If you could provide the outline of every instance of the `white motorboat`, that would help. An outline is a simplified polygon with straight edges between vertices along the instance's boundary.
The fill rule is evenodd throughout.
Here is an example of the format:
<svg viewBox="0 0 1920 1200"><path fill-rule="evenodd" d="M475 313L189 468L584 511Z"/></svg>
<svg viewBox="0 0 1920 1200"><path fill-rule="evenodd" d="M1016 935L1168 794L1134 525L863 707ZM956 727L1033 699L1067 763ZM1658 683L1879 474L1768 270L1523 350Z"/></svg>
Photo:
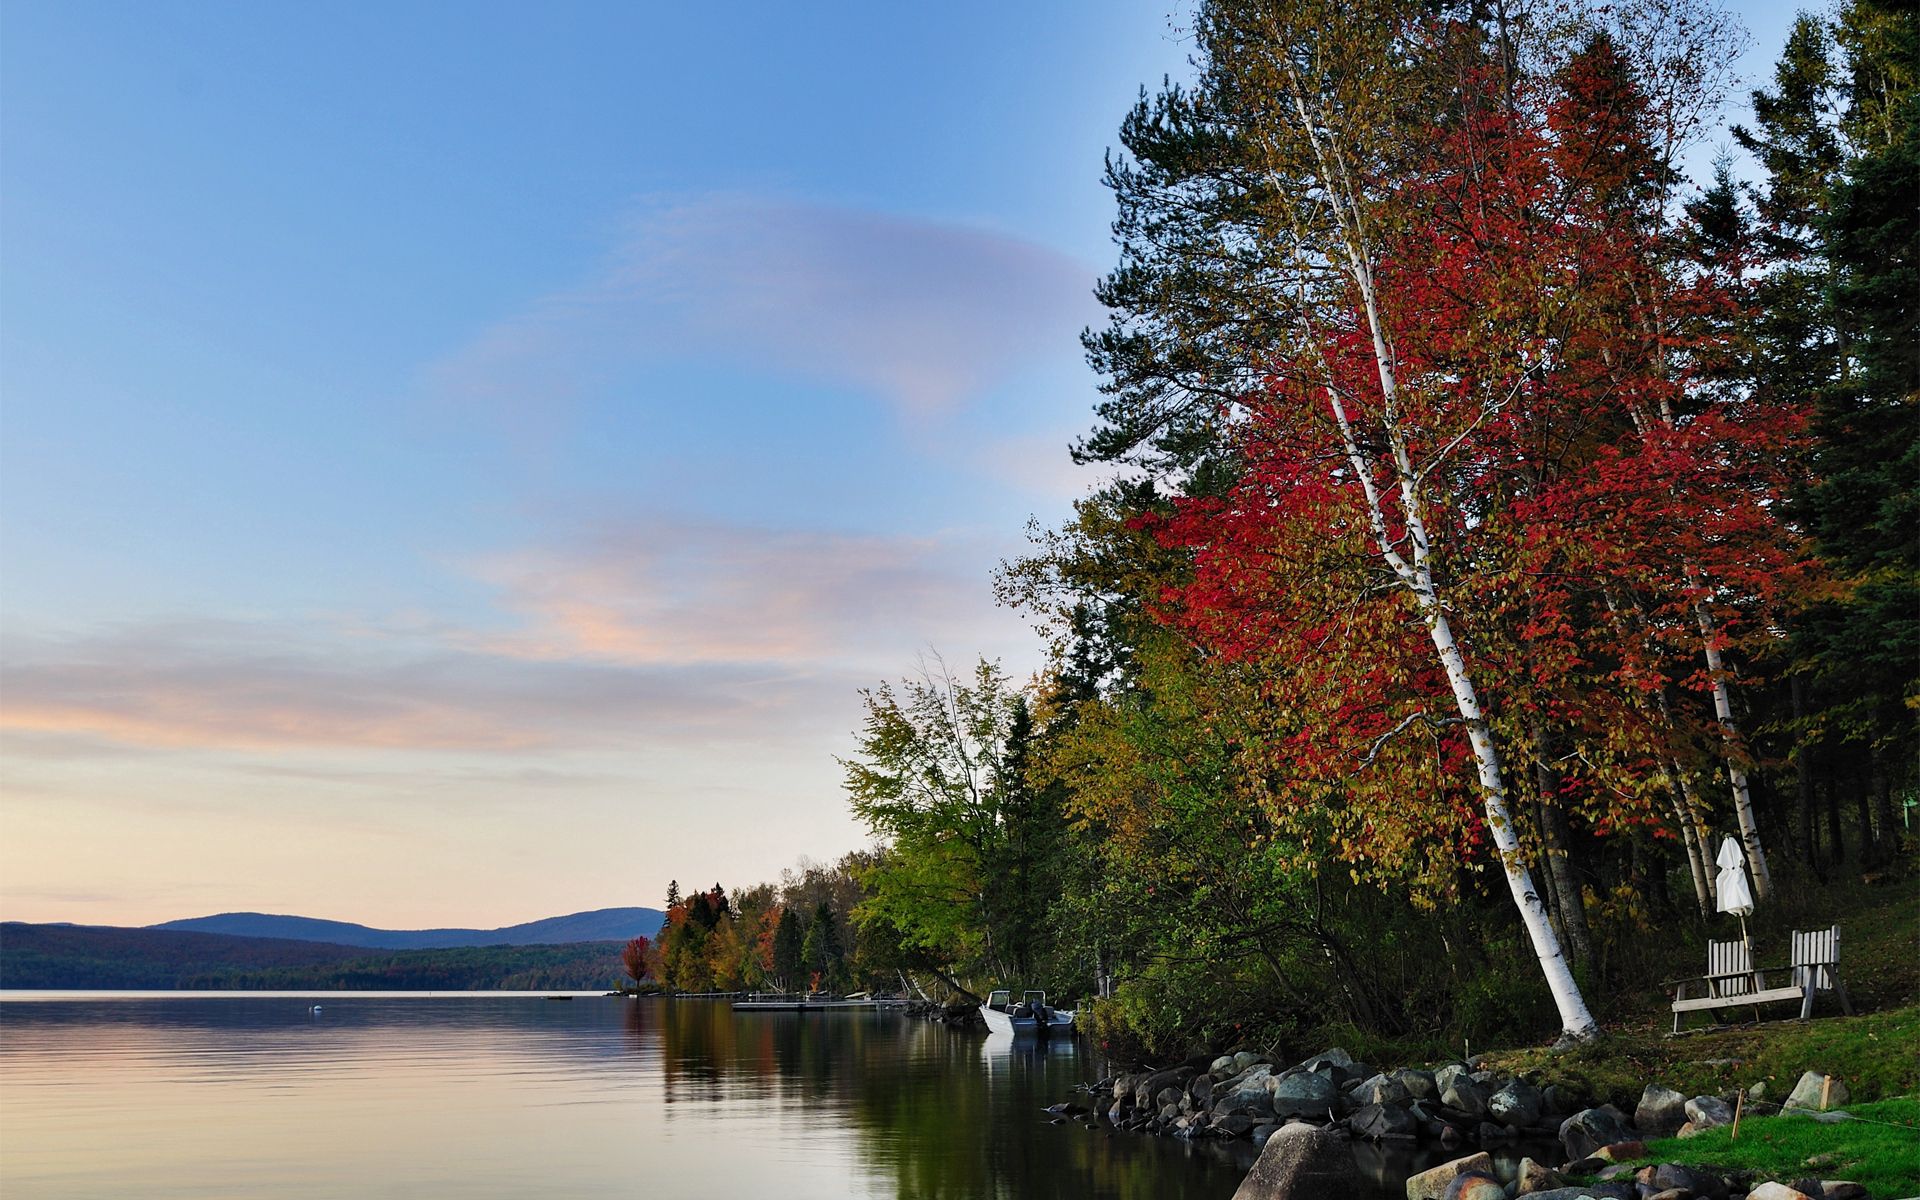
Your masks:
<svg viewBox="0 0 1920 1200"><path fill-rule="evenodd" d="M1070 1033L1076 1014L1074 1010L1061 1010L1048 1006L1044 991L1026 991L1018 1003L1013 1002L1010 989L991 991L987 1001L979 1010L991 1034L1047 1036Z"/></svg>

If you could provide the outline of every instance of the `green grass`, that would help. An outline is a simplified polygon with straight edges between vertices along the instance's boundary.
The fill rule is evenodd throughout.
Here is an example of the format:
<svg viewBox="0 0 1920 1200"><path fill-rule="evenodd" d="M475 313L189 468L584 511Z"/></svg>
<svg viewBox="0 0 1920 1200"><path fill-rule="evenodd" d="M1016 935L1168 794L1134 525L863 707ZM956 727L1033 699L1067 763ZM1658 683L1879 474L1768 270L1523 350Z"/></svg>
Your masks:
<svg viewBox="0 0 1920 1200"><path fill-rule="evenodd" d="M1845 1106L1845 1111L1864 1120L1826 1124L1801 1116L1743 1118L1737 1140L1729 1127L1714 1128L1687 1139L1664 1139L1648 1143L1646 1156L1636 1163L1678 1162L1705 1167L1752 1171L1757 1179L1773 1179L1788 1183L1805 1178L1856 1181L1878 1198L1910 1197L1920 1193L1920 1099L1904 1098Z"/></svg>
<svg viewBox="0 0 1920 1200"><path fill-rule="evenodd" d="M1852 1017L1817 1018L1808 1022L1788 1021L1706 1032L1674 1039L1646 1029L1614 1031L1594 1045L1560 1054L1537 1048L1492 1053L1488 1061L1499 1070L1533 1074L1543 1082L1568 1083L1597 1102L1610 1101L1631 1114L1646 1084L1657 1082L1690 1095L1723 1095L1765 1081L1768 1101L1781 1103L1804 1071L1815 1070L1842 1079L1854 1101L1867 1102L1920 1092L1920 1005Z"/></svg>

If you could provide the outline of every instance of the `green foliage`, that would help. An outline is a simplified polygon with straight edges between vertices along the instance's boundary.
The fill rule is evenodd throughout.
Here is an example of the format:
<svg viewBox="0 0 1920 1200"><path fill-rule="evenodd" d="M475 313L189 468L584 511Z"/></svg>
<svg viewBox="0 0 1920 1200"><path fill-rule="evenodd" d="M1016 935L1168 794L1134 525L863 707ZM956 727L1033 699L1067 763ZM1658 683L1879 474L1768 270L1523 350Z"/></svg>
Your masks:
<svg viewBox="0 0 1920 1200"><path fill-rule="evenodd" d="M897 686L886 682L863 694L868 710L855 757L843 762L851 807L885 847L862 879L869 893L856 914L861 925L888 929L900 949L919 956L935 969L969 978L977 985L1032 980L1049 934L1049 915L1060 894L1059 845L1063 829L1057 794L1029 780L1033 720L1027 699L995 664L982 659L967 678L956 678L941 665Z"/></svg>
<svg viewBox="0 0 1920 1200"><path fill-rule="evenodd" d="M805 970L811 973L823 988L831 991L845 983L846 957L842 947L836 920L830 906L823 899L816 908L809 922L802 946L801 955Z"/></svg>
<svg viewBox="0 0 1920 1200"><path fill-rule="evenodd" d="M772 949L772 973L775 984L785 990L797 989L805 977L805 957L803 948L806 931L798 914L791 908L783 908L776 927Z"/></svg>

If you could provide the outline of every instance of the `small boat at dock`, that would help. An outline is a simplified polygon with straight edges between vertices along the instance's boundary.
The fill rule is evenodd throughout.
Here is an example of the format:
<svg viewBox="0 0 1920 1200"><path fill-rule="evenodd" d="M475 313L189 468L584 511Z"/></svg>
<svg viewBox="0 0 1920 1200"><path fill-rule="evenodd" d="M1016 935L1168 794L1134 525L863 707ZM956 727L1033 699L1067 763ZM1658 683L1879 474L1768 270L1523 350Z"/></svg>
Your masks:
<svg viewBox="0 0 1920 1200"><path fill-rule="evenodd" d="M1045 991L1026 991L1019 1002L1013 1002L1011 990L1001 989L990 992L987 1002L979 1010L991 1034L1048 1036L1071 1033L1076 1010L1060 1010L1047 1005Z"/></svg>

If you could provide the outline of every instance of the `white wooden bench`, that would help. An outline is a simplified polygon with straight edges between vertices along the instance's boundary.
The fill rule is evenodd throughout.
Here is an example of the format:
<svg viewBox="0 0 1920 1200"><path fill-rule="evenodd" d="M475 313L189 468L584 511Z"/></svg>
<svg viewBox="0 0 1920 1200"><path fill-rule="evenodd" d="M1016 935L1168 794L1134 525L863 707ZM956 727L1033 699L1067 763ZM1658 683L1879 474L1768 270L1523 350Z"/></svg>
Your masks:
<svg viewBox="0 0 1920 1200"><path fill-rule="evenodd" d="M1845 1013L1852 1015L1850 1001L1837 973L1840 929L1836 926L1827 930L1793 933L1791 963L1785 972L1771 971L1776 977L1784 976L1788 982L1768 987L1766 971L1753 968L1749 947L1742 941L1709 942L1708 971L1704 976L1674 981L1674 1033L1680 1033L1686 1013L1752 1006L1758 1021L1760 1005L1790 1000L1801 1001L1801 1019L1810 1017L1815 996L1822 991L1838 992ZM1704 995L1687 995L1693 984L1705 982Z"/></svg>

